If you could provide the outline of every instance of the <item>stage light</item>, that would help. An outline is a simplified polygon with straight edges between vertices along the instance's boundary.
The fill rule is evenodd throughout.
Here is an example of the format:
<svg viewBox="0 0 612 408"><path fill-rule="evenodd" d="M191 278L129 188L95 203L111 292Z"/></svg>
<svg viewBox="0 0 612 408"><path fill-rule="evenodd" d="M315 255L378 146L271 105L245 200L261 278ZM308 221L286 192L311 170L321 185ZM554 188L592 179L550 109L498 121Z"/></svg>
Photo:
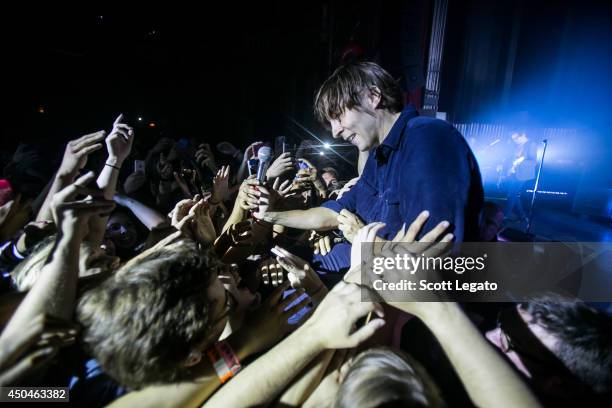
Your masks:
<svg viewBox="0 0 612 408"><path fill-rule="evenodd" d="M142 121L144 119L142 117L138 117L138 121Z"/></svg>
<svg viewBox="0 0 612 408"><path fill-rule="evenodd" d="M551 191L539 190L538 189L537 194L552 195L567 196L568 194L568 192L556 191ZM524 190L528 193L533 193L533 189L526 189L528 190Z"/></svg>
<svg viewBox="0 0 612 408"><path fill-rule="evenodd" d="M330 148L330 144L328 143L324 143L323 145L325 149L329 149ZM322 152L321 154L323 154Z"/></svg>
<svg viewBox="0 0 612 408"><path fill-rule="evenodd" d="M44 114L45 112L45 107L41 105L42 106L39 106L37 110L38 112L39 113Z"/></svg>
<svg viewBox="0 0 612 408"><path fill-rule="evenodd" d="M156 127L156 123L155 122L151 122L147 125L151 128L155 128Z"/></svg>
<svg viewBox="0 0 612 408"><path fill-rule="evenodd" d="M321 151L320 150L319 155L323 156L324 154L325 153Z"/></svg>

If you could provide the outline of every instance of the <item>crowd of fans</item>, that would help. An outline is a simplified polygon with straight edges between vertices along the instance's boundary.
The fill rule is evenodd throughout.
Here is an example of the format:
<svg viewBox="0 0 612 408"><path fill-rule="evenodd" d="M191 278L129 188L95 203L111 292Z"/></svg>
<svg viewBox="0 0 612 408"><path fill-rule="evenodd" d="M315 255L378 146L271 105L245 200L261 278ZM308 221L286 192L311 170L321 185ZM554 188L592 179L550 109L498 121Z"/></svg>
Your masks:
<svg viewBox="0 0 612 408"><path fill-rule="evenodd" d="M336 168L318 168L306 156L296 157L295 152L277 153L262 182L255 177L251 164L263 142L255 142L242 151L227 142L212 147L200 139L161 139L145 154L132 149L138 136L121 114L109 129L78 137L66 144L63 159L50 180L38 170L43 157L33 146L21 145L5 167L0 186L0 260L3 276L1 299L0 382L2 386L69 386L71 402L84 406L258 406L262 405L364 407L401 406L557 406L582 401L606 401L612 388L612 317L576 300L544 295L524 304L486 305L501 312L496 322L451 302L362 303L359 274L361 242L373 242L379 224L366 225L354 214L341 212L337 231L308 231L282 227L261 220L263 212L310 208L341 197L357 183L358 177L345 184ZM352 243L352 267L343 279L318 273L312 256L325 256L339 243ZM420 235L428 216L425 212L394 237L399 242L452 240L442 227ZM494 241L499 228L498 207L487 205L481 217L481 240Z"/></svg>

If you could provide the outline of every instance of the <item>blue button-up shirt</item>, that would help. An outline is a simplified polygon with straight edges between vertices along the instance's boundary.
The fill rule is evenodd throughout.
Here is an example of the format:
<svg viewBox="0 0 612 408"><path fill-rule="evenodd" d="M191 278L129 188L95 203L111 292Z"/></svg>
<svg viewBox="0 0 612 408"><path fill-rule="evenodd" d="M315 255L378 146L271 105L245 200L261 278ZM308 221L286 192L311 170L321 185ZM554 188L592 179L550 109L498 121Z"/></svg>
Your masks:
<svg viewBox="0 0 612 408"><path fill-rule="evenodd" d="M405 222L407 227L424 209L430 212L429 220L421 232L421 236L443 220L450 221L456 242L478 241L478 219L483 200L482 182L476 159L461 134L450 124L441 120L419 116L413 106L407 106L402 112L382 144L371 151L359 182L339 200L326 202L322 205L339 213L343 208L356 214L367 224L374 222L383 222L387 225L378 234L385 239L391 239Z"/></svg>

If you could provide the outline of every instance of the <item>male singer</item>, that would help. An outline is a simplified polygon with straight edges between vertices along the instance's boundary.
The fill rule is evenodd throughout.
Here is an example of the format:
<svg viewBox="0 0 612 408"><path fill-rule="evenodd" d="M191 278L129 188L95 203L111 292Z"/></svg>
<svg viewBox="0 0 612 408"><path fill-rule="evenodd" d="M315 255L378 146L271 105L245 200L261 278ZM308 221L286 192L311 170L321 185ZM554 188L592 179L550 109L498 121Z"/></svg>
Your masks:
<svg viewBox="0 0 612 408"><path fill-rule="evenodd" d="M409 105L404 108L401 88L391 75L375 63L364 62L339 67L323 84L315 97L315 114L320 121L329 123L334 139L340 138L353 144L362 152L370 152L359 182L339 200L326 202L320 207L302 210L280 212L263 206L254 216L269 222L299 229L327 230L338 228L338 214L344 209L356 215L365 223L382 222L387 224L379 233L381 239L391 239L405 222L407 226L425 209L431 214L423 230L428 231L444 219L450 222L449 232L453 232L456 242L478 240L478 218L483 200L481 177L476 160L461 134L450 124L441 120L419 116L415 108ZM335 246L330 254L315 259L322 264L314 267L333 272L342 272L350 267L350 244Z"/></svg>

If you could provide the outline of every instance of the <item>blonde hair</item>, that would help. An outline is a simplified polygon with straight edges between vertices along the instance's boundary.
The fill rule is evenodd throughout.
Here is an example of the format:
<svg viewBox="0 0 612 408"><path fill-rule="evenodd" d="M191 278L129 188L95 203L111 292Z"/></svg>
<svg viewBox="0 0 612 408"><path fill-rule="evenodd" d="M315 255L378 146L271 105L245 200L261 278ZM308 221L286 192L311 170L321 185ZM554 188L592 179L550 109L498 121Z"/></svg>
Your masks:
<svg viewBox="0 0 612 408"><path fill-rule="evenodd" d="M51 254L55 244L56 234L45 238L36 244L29 255L17 265L11 273L12 282L19 291L26 291L31 289L34 284L38 279L47 260ZM79 277L84 277L93 275L111 273L118 265L118 258L104 256L101 262L97 262L95 267L88 266L88 259L91 254L91 244L84 242L80 244L79 273Z"/></svg>

